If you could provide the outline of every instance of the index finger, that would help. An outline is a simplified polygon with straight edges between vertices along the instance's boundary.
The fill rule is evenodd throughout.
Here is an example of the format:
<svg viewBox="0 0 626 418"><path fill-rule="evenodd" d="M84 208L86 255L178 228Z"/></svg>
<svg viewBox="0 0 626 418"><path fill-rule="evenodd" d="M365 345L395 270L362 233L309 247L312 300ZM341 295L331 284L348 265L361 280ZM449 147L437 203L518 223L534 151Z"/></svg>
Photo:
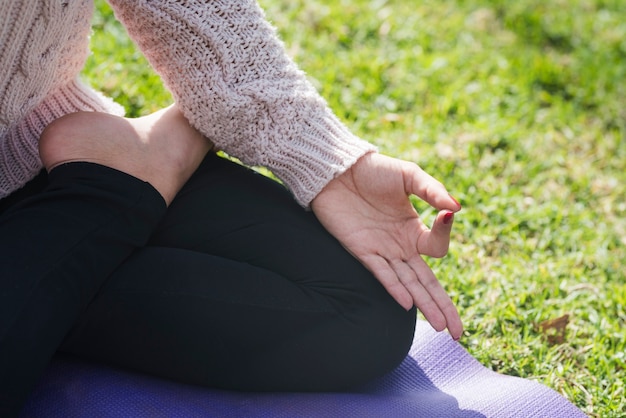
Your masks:
<svg viewBox="0 0 626 418"><path fill-rule="evenodd" d="M417 243L417 251L421 254L437 258L443 257L447 254L450 242L450 235L454 218L453 212L446 210L440 212L436 218L433 226L431 230L425 229L419 236Z"/></svg>

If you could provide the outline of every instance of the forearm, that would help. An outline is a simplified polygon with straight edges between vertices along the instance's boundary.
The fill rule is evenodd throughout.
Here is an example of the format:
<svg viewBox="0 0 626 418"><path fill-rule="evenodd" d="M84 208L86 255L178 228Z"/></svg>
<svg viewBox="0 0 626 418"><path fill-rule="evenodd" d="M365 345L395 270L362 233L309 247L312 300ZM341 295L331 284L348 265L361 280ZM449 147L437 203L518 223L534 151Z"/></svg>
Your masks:
<svg viewBox="0 0 626 418"><path fill-rule="evenodd" d="M332 179L347 169L362 155L375 149L372 145L354 136L335 116L295 64L289 59L281 42L254 0L173 1L109 0L119 18L172 92L180 108L192 124L224 151L239 158L246 164L267 166L288 186L302 205L307 206L316 194Z"/></svg>

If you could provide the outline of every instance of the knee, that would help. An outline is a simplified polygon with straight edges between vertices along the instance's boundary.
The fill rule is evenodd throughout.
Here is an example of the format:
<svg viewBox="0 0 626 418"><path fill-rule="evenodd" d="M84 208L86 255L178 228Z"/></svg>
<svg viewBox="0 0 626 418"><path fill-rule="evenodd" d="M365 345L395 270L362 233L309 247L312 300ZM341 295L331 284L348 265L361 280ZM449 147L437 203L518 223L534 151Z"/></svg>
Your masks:
<svg viewBox="0 0 626 418"><path fill-rule="evenodd" d="M336 358L342 365L337 365L337 370L342 371L344 376L350 376L353 381L347 382L349 386L359 385L381 376L397 368L406 357L413 342L416 322L416 309L406 311L389 296L390 301L368 305L358 310L352 317L348 316L343 335L335 349Z"/></svg>
<svg viewBox="0 0 626 418"><path fill-rule="evenodd" d="M391 302L372 307L365 313L366 321L363 325L365 331L361 345L373 363L372 375L382 375L396 368L404 359L407 355L413 342L417 317L415 309L406 311L392 299Z"/></svg>

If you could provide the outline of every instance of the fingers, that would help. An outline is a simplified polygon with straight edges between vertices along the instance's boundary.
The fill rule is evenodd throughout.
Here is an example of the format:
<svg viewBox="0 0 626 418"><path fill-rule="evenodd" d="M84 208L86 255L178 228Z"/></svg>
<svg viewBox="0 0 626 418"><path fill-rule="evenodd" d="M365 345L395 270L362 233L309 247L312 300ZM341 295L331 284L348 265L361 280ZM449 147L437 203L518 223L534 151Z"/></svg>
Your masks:
<svg viewBox="0 0 626 418"><path fill-rule="evenodd" d="M421 278L409 264L403 261L390 262L390 264L399 280L412 296L412 302L421 312L434 329L438 331L443 331L446 327L447 322L441 310L432 297L421 282Z"/></svg>
<svg viewBox="0 0 626 418"><path fill-rule="evenodd" d="M417 244L417 251L421 254L437 258L441 258L447 254L450 242L450 236L454 219L454 212L445 209L438 214L431 230L425 229L419 236Z"/></svg>
<svg viewBox="0 0 626 418"><path fill-rule="evenodd" d="M407 262L416 275L418 285L414 283L413 288L408 291L413 295L416 306L435 329L439 331L447 328L451 336L456 340L460 338L463 332L463 328L461 320L457 310L449 296L430 268L420 256L417 255ZM440 321L443 317L443 325Z"/></svg>
<svg viewBox="0 0 626 418"><path fill-rule="evenodd" d="M399 281L396 273L384 258L379 256L373 256L371 257L364 257L360 259L366 267L370 270L392 297L407 311L413 307L414 303L413 297L404 285Z"/></svg>
<svg viewBox="0 0 626 418"><path fill-rule="evenodd" d="M430 268L419 255L415 255L410 261L388 261L382 257L375 256L362 260L366 266L377 278L389 293L404 309L408 310L414 305L416 306L435 330L441 331L447 328L453 339L458 340L462 334L463 328L458 312L449 296L439 282Z"/></svg>
<svg viewBox="0 0 626 418"><path fill-rule="evenodd" d="M460 203L453 197L448 192L444 185L431 176L415 164L405 162L404 167L405 191L409 194L414 194L435 208L440 210L445 209L455 212L459 211L461 207Z"/></svg>

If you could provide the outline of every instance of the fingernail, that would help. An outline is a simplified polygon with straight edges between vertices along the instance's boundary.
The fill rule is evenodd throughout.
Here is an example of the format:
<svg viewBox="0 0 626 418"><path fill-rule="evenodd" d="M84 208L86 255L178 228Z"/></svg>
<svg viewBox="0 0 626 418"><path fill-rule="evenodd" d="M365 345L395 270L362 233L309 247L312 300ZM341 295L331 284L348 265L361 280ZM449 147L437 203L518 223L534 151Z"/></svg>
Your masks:
<svg viewBox="0 0 626 418"><path fill-rule="evenodd" d="M459 203L457 199L455 199L450 193L449 196L456 204L459 208L461 208L461 204Z"/></svg>
<svg viewBox="0 0 626 418"><path fill-rule="evenodd" d="M454 212L446 212L444 215L443 219L443 223L447 225L451 223L453 219L454 214L452 213Z"/></svg>

